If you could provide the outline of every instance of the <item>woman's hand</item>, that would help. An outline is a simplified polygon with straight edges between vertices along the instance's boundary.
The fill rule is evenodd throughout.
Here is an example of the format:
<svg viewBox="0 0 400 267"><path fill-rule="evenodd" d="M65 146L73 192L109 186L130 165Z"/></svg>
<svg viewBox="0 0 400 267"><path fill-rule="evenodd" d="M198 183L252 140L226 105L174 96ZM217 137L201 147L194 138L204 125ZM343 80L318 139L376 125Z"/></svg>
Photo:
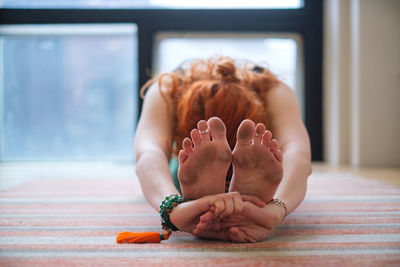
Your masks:
<svg viewBox="0 0 400 267"><path fill-rule="evenodd" d="M284 216L285 212L283 208L277 206L271 202L267 204L262 208L250 202L243 202L243 209L241 214L236 214L220 219L211 210L200 217L200 221L196 228L192 232L197 236L209 239L214 239L229 240L235 242L259 242L265 240L282 220Z"/></svg>
<svg viewBox="0 0 400 267"><path fill-rule="evenodd" d="M175 226L181 230L186 232L193 233L193 231L200 222L200 216L211 210L215 218L222 219L232 215L238 215L242 213L243 209L243 202L241 197L239 193L235 192L231 192L227 193L221 193L221 194L205 196L199 199L187 202L182 203L175 207L170 214L170 220Z"/></svg>

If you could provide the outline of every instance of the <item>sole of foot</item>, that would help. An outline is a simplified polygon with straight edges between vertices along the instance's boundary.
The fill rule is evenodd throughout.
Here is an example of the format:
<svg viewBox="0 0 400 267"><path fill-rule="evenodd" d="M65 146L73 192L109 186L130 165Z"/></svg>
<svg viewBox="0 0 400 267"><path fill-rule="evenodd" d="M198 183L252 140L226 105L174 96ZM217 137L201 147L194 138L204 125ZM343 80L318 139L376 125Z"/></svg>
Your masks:
<svg viewBox="0 0 400 267"><path fill-rule="evenodd" d="M179 165L178 176L183 196L189 199L197 199L203 196L216 194L225 192L226 175L232 160L232 154L228 143L226 139L226 128L222 120L216 117L212 117L208 121L202 120L197 123L198 128L191 131L191 138L184 138L182 145L182 149L179 153L178 158Z"/></svg>
<svg viewBox="0 0 400 267"><path fill-rule="evenodd" d="M283 175L282 160L282 155L277 140L272 139L272 134L264 125L260 123L256 125L252 120L244 120L240 125L237 132L237 141L234 149L232 153L233 174L230 186L229 191L236 191L243 195L250 195L259 197L262 201L267 202L272 199L278 187Z"/></svg>

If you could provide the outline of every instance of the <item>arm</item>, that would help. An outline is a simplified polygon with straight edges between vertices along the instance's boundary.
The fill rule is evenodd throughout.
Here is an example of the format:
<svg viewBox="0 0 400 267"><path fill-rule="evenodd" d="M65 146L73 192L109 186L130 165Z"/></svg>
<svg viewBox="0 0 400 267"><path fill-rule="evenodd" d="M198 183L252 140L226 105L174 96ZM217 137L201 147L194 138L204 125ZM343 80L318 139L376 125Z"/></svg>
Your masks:
<svg viewBox="0 0 400 267"><path fill-rule="evenodd" d="M302 121L296 97L290 88L283 84L270 90L267 95L267 101L269 124L271 130L275 138L279 141L281 150L283 155L283 178L274 197L286 203L288 214L295 210L305 197L307 186L307 179L311 172L311 160L310 143L307 131Z"/></svg>
<svg viewBox="0 0 400 267"><path fill-rule="evenodd" d="M159 212L159 206L166 196L172 194L178 194L173 182L169 169L170 147L172 137L173 115L169 112L168 105L165 99L161 96L157 83L154 83L148 90L144 100L142 112L136 132L135 141L136 172L138 176L144 196L151 205Z"/></svg>
<svg viewBox="0 0 400 267"><path fill-rule="evenodd" d="M310 144L307 132L305 128L300 115L296 98L292 90L283 84L278 87L271 89L267 95L267 100L269 127L275 137L280 143L283 156L283 178L274 197L282 200L286 204L288 213L292 212L303 200L306 192L307 178L311 172L311 161ZM212 238L217 234L221 232L226 234L225 238L235 242L255 242L265 240L275 228L282 220L285 213L284 209L276 205L271 202L263 207L258 207L249 202L244 202L242 215L236 216L232 216L220 221L210 220L212 211L202 216L200 222L194 232L197 235L207 238Z"/></svg>

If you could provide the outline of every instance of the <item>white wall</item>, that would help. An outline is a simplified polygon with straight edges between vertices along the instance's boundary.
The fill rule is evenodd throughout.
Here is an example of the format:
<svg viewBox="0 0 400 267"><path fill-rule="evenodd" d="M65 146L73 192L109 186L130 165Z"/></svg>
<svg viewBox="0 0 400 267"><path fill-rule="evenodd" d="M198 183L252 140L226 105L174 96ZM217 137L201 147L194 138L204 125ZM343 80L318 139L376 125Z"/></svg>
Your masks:
<svg viewBox="0 0 400 267"><path fill-rule="evenodd" d="M326 160L333 164L349 164L355 166L369 166L400 167L400 40L400 0L325 0L324 73L324 121Z"/></svg>

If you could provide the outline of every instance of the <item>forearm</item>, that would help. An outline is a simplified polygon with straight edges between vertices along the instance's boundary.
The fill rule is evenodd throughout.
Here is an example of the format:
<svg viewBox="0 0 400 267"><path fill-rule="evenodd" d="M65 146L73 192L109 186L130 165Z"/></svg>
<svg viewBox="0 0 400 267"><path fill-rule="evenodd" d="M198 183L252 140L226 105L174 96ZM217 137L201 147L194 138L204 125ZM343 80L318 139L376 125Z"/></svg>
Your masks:
<svg viewBox="0 0 400 267"><path fill-rule="evenodd" d="M283 150L283 178L279 187L275 195L275 197L285 202L287 209L288 214L297 208L303 200L305 196L307 189L307 179L311 172L311 163L309 150L300 148L295 145L288 145L286 149Z"/></svg>
<svg viewBox="0 0 400 267"><path fill-rule="evenodd" d="M164 153L160 150L153 149L143 152L137 160L136 167L136 172L138 176L141 186L142 191L145 197L150 204L158 211L161 203L167 195L174 194L179 194L173 183L168 164L168 159Z"/></svg>

